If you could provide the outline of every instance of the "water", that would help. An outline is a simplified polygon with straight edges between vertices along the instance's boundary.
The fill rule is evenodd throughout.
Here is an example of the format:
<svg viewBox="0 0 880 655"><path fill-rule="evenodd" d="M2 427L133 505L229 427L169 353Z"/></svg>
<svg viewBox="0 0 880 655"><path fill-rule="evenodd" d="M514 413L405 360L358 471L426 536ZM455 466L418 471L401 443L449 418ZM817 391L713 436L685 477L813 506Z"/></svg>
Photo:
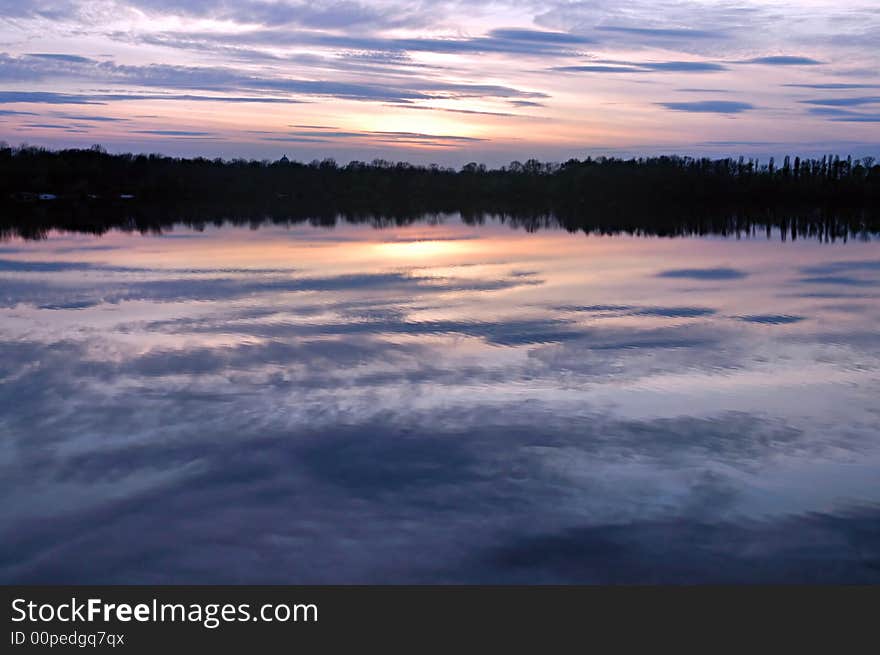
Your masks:
<svg viewBox="0 0 880 655"><path fill-rule="evenodd" d="M527 232L493 221L474 227L452 217L384 229L343 223L332 229L301 226L177 228L163 235L51 233L46 240L0 242L0 492L0 579L4 582L216 583L880 581L880 291L880 249L876 243L770 239L601 237L550 229Z"/></svg>

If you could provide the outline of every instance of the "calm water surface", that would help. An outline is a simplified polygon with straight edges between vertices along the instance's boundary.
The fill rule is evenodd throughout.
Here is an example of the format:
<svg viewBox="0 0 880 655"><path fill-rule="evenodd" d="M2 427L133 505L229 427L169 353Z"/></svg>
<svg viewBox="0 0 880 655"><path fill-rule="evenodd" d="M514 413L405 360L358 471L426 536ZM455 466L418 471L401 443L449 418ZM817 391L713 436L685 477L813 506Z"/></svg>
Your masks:
<svg viewBox="0 0 880 655"><path fill-rule="evenodd" d="M450 218L381 230L369 226L176 229L162 236L112 232L101 237L55 233L43 241L6 240L0 247L0 576L2 582L185 583L880 581L880 246L875 242L823 243L811 240L601 237L549 229L531 233L494 222L472 227Z"/></svg>

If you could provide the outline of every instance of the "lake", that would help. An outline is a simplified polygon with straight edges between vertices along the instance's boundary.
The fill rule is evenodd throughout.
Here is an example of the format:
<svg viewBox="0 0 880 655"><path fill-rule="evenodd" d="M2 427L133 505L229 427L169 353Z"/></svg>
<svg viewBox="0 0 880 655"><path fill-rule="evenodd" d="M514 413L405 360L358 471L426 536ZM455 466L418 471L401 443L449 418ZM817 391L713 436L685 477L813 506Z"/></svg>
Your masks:
<svg viewBox="0 0 880 655"><path fill-rule="evenodd" d="M880 582L880 244L870 240L783 239L781 233L669 238L587 234L554 228L518 229L499 219L470 225L451 214L379 229L369 224L185 227L150 235L113 230L101 236L53 231L40 241L8 238L0 243L0 536L0 581L7 583L476 583Z"/></svg>

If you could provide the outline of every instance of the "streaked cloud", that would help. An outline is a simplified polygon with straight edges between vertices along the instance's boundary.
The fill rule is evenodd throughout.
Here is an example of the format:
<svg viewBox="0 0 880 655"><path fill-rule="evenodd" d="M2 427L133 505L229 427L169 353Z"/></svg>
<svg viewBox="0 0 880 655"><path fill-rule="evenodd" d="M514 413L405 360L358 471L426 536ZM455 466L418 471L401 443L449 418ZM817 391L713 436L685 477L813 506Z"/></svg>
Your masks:
<svg viewBox="0 0 880 655"><path fill-rule="evenodd" d="M484 159L495 164L531 157L559 159L590 154L628 154L677 151L702 155L720 152L714 143L753 142L755 150L782 155L767 139L748 136L779 129L785 134L773 142L818 155L811 142L858 155L880 154L870 130L877 111L855 111L875 101L867 90L879 88L880 57L873 45L880 36L880 17L872 0L856 0L843 6L830 0L740 0L634 0L625 6L611 0L475 3L471 1L359 0L190 0L33 0L27 3L0 0L0 69L0 103L14 105L3 113L6 134L44 145L106 142L111 147L151 150L150 138L164 138L162 148L171 147L170 132L218 134L217 146L180 144L178 154L277 156L273 143L300 143L302 157L360 158L364 137L285 135L285 124L333 121L346 133L380 131L469 137L472 141L449 142L437 160L455 164ZM371 138L372 155L396 159L421 158L421 138L389 138L383 143ZM35 127L61 124L61 116L45 110L52 105L102 105L106 111L82 112L65 129ZM671 93L726 94L731 102L666 102ZM690 122L687 112L740 116L736 123ZM803 106L850 108L851 113L806 111ZM88 131L88 141L75 142L71 130ZM206 125L187 108L198 102ZM834 94L828 99L804 97L808 91ZM258 139L256 129L270 133Z"/></svg>
<svg viewBox="0 0 880 655"><path fill-rule="evenodd" d="M725 37L724 32L709 30L685 28L659 28L631 27L611 25L597 26L596 30L602 32L611 32L628 35L633 35L643 37L686 39L716 39Z"/></svg>
<svg viewBox="0 0 880 655"><path fill-rule="evenodd" d="M812 107L808 110L811 115L826 117L831 121L840 122L852 122L857 123L861 122L868 123L880 122L880 113L865 113L834 107Z"/></svg>
<svg viewBox="0 0 880 655"><path fill-rule="evenodd" d="M702 61L683 61L633 62L601 61L601 63L555 67L551 70L566 72L629 73L674 72L689 72L700 73L721 71L725 70L725 66L719 63Z"/></svg>
<svg viewBox="0 0 880 655"><path fill-rule="evenodd" d="M404 143L414 145L436 147L452 147L457 145L480 142L487 140L482 138L462 136L392 131L341 131L319 126L309 126L309 129L282 134L270 133L262 138L267 141L297 143L328 143L340 140L351 140L364 141L368 143Z"/></svg>
<svg viewBox="0 0 880 655"><path fill-rule="evenodd" d="M196 136L200 137L205 136L211 136L210 132L175 130L136 130L133 132L140 134L148 134L162 136L183 136L185 137Z"/></svg>
<svg viewBox="0 0 880 655"><path fill-rule="evenodd" d="M818 98L799 101L805 104L818 105L836 107L842 107L859 106L869 104L880 104L880 95L876 96L845 97L827 98Z"/></svg>
<svg viewBox="0 0 880 655"><path fill-rule="evenodd" d="M342 34L335 32L266 28L232 32L212 32L194 35L186 32L166 32L144 37L145 41L153 44L186 49L225 46L252 46L319 47L337 50L372 53L484 54L489 53L524 55L539 57L554 56L577 56L585 46L595 43L593 39L565 32L507 28L494 29L481 36L466 37L452 36L424 37L384 37L365 34ZM118 38L128 38L126 34L119 34ZM387 63L387 58L383 58L382 63Z"/></svg>
<svg viewBox="0 0 880 655"><path fill-rule="evenodd" d="M880 84L845 83L791 83L782 85L786 87L820 90L837 90L860 89L871 89L880 88Z"/></svg>
<svg viewBox="0 0 880 655"><path fill-rule="evenodd" d="M758 57L742 61L741 63L750 64L759 64L775 66L801 66L806 65L810 66L824 63L812 58L801 56L776 55L772 56Z"/></svg>
<svg viewBox="0 0 880 655"><path fill-rule="evenodd" d="M11 91L0 91L0 104L66 104L89 105L103 105L118 101L136 100L164 101L253 103L266 103L297 104L302 101L290 98L220 96L218 95L210 96L186 94L105 94L101 93L90 95L27 91L23 92Z"/></svg>

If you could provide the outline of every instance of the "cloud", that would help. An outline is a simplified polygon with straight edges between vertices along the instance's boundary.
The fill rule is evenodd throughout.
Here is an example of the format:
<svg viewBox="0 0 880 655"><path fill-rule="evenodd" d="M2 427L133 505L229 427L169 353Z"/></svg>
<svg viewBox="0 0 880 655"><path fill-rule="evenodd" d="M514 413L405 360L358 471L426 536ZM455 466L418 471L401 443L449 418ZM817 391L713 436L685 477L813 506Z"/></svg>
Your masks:
<svg viewBox="0 0 880 655"><path fill-rule="evenodd" d="M875 104L880 103L880 96L862 96L858 97L817 98L815 99L801 100L800 102L804 104L818 105L823 106L842 107L859 106L869 104Z"/></svg>
<svg viewBox="0 0 880 655"><path fill-rule="evenodd" d="M94 63L92 59L77 55L58 53L30 53L26 56L33 57L77 63Z"/></svg>
<svg viewBox="0 0 880 655"><path fill-rule="evenodd" d="M164 64L140 65L124 65L106 62L96 65L65 61L60 69L55 63L46 69L26 61L25 66L33 78L81 77L107 83L136 85L164 89L210 91L228 93L264 93L271 97L286 94L326 97L366 101L403 102L441 98L543 98L548 96L541 92L522 90L502 85L451 82L414 76L388 83L354 82L335 80L298 79L284 75L258 76L246 71L224 66L187 66ZM35 102L71 103L77 101L84 103L106 102L114 100L153 99L136 93L106 93L92 96L51 94L47 92L0 92L6 94L7 102L28 102L28 97ZM185 93L163 98L182 100L195 99ZM19 66L23 58L12 58L4 55L0 58Z"/></svg>
<svg viewBox="0 0 880 655"><path fill-rule="evenodd" d="M597 65L582 65L560 66L552 68L551 70L561 72L577 72L600 73L630 73L649 72L645 69L632 66L616 66L596 64Z"/></svg>
<svg viewBox="0 0 880 655"><path fill-rule="evenodd" d="M31 0L25 3L14 0L0 0L0 16L17 19L34 19L46 21L63 21L73 19L79 15L81 8L81 2L77 0Z"/></svg>
<svg viewBox="0 0 880 655"><path fill-rule="evenodd" d="M208 96L185 94L124 94L108 93L88 95L32 91L0 91L0 104L65 104L88 105L105 105L111 102L144 100L203 102L240 103L264 103L299 104L303 101L290 98L255 97L217 96Z"/></svg>
<svg viewBox="0 0 880 655"><path fill-rule="evenodd" d="M265 141L287 143L332 143L330 139L303 137L281 136L268 136L260 138Z"/></svg>
<svg viewBox="0 0 880 655"><path fill-rule="evenodd" d="M874 84L850 83L790 83L782 85L785 87L813 89L816 90L836 90L859 89L867 89L880 88L880 85Z"/></svg>
<svg viewBox="0 0 880 655"><path fill-rule="evenodd" d="M549 98L548 94L537 91L528 91L501 85L465 83L448 83L444 82L414 79L406 82L407 86L427 93L429 97L466 98L480 98L484 97L505 99L510 98Z"/></svg>
<svg viewBox="0 0 880 655"><path fill-rule="evenodd" d="M64 130L71 129L71 126L66 124L35 123L27 123L22 126L28 128L51 129L62 129Z"/></svg>
<svg viewBox="0 0 880 655"><path fill-rule="evenodd" d="M611 32L629 35L657 38L710 39L724 38L726 35L720 31L684 28L646 28L604 25L594 28L602 32Z"/></svg>
<svg viewBox="0 0 880 655"><path fill-rule="evenodd" d="M628 12L605 0L589 4L551 2L548 6L521 5L515 12L501 14L458 3L360 2L350 0L308 3L300 1L231 3L226 0L201 0L183 5L166 0L133 0L120 9L131 21L109 21L95 45L65 48L61 40L55 53L29 44L30 54L16 51L33 40L7 43L12 52L0 62L0 76L17 92L51 92L59 95L32 99L44 103L102 103L157 99L173 102L309 102L317 106L334 99L390 104L426 113L442 112L450 118L510 118L506 125L500 119L484 157L493 159L515 147L514 120L553 121L563 118L568 106L544 101L552 90L567 82L551 74L535 75L536 67L558 73L634 78L615 102L644 110L647 85L682 84L681 74L712 75L737 89L737 100L753 106L782 108L782 97L758 103L749 89L744 62L780 67L824 61L851 61L852 71L829 69L835 76L871 68L868 54L845 59L838 46L825 39L806 47L805 30L820 24L789 7L783 11L797 27L782 40L771 40L762 24L771 14L758 5L714 7L692 1L648 3L638 0ZM341 142L297 141L296 134L229 142L232 150L268 154L275 138L302 144L315 157L328 147L336 158L352 156ZM858 129L856 123L875 122L875 111L857 115L827 116L826 126L839 134ZM547 104L551 109L538 116L521 116L489 102L474 106L462 101L474 98L510 102L507 109ZM859 34L871 34L872 24L861 7L851 8L853 20L858 16ZM739 115L747 122L766 120L766 113L731 112L729 107L714 114ZM375 144L381 152L419 144L399 140ZM117 54L136 46L145 56L139 60ZM809 70L804 65L800 81L822 85ZM438 161L459 165L458 154L438 155ZM490 55L490 69L477 64L476 55ZM182 124L161 126L186 131L200 127ZM830 144L846 148L860 148L838 138ZM659 109L634 114L640 122ZM540 129L526 140L546 140ZM120 147L118 130L108 131L112 140ZM58 141L58 136L38 135L45 142ZM186 144L168 144L177 151L187 151ZM704 95L724 92L718 84ZM538 155L551 146L537 143ZM652 99L675 99L655 92ZM700 137L702 143L714 140L708 133ZM686 119L669 115L674 124ZM679 106L681 112L702 110ZM413 132L443 132L433 128Z"/></svg>
<svg viewBox="0 0 880 655"><path fill-rule="evenodd" d="M373 143L401 143L437 147L448 147L488 141L484 138L453 135L446 135L410 132L382 131L355 131L351 130L343 131L321 126L300 126L308 128L283 134L268 133L260 139L267 141L298 143L329 142L339 139L348 141L352 140Z"/></svg>
<svg viewBox="0 0 880 655"><path fill-rule="evenodd" d="M671 110L698 113L738 114L756 108L752 104L744 102L734 101L723 101L708 100L704 101L684 102L662 102L657 104Z"/></svg>
<svg viewBox="0 0 880 655"><path fill-rule="evenodd" d="M56 113L52 113L59 118L63 118L71 120L90 122L96 122L100 123L107 122L126 122L131 119L126 118L122 118L99 115L70 114L64 113Z"/></svg>
<svg viewBox="0 0 880 655"><path fill-rule="evenodd" d="M380 29L392 29L425 27L436 19L437 14L424 5L403 2L385 3L370 3L353 0L338 0L306 2L287 0L279 2L262 1L238 2L231 3L224 0L201 0L189 4L163 0L127 0L127 4L158 15L182 15L208 18L218 21L229 21L245 24L259 24L269 26L299 26L317 30L339 30L352 29L365 31Z"/></svg>
<svg viewBox="0 0 880 655"><path fill-rule="evenodd" d="M571 33L512 28L496 28L483 36L469 37L417 37L401 38L367 35L356 35L302 30L257 28L252 30L222 33L217 32L194 35L186 32L164 32L146 37L151 43L180 48L231 46L317 47L339 51L351 51L361 53L395 53L424 52L442 54L472 54L489 53L522 55L539 57L552 56L572 56L580 54L579 46L593 43L592 39Z"/></svg>
<svg viewBox="0 0 880 655"><path fill-rule="evenodd" d="M562 32L555 32L527 29L503 28L491 30L489 33L490 38L502 41L527 42L561 44L592 44L594 40L581 35Z"/></svg>
<svg viewBox="0 0 880 655"><path fill-rule="evenodd" d="M801 66L806 65L811 66L825 63L812 58L801 56L764 56L740 61L737 63L752 64L759 64L775 66L792 66L796 65Z"/></svg>
<svg viewBox="0 0 880 655"><path fill-rule="evenodd" d="M38 305L38 309L60 311L85 309L97 306L101 304L99 301L94 301L84 300L82 301L78 301L62 302Z"/></svg>
<svg viewBox="0 0 880 655"><path fill-rule="evenodd" d="M807 110L812 115L824 116L829 117L829 120L836 122L866 122L871 123L876 122L880 122L880 113L873 114L869 114L833 107L812 107Z"/></svg>
<svg viewBox="0 0 880 655"><path fill-rule="evenodd" d="M726 70L723 65L711 62L687 61L667 61L665 62L652 62L637 64L640 66L653 70L667 72L712 72Z"/></svg>
<svg viewBox="0 0 880 655"><path fill-rule="evenodd" d="M0 54L0 80L10 82L23 82L32 83L38 81L68 75L73 71L94 70L100 63L96 61L75 55L56 55L24 54L16 56L12 56L4 52Z"/></svg>
<svg viewBox="0 0 880 655"><path fill-rule="evenodd" d="M757 140L710 140L699 143L702 146L756 146L754 147L768 146L785 145L784 142Z"/></svg>
<svg viewBox="0 0 880 655"><path fill-rule="evenodd" d="M0 103L7 104L26 103L49 104L104 104L93 97L73 94L65 94L52 92L26 91L0 91Z"/></svg>
<svg viewBox="0 0 880 655"><path fill-rule="evenodd" d="M714 62L696 61L629 62L608 61L602 60L597 63L578 65L558 66L551 69L555 71L566 72L626 73L673 72L714 72L726 70L725 66Z"/></svg>
<svg viewBox="0 0 880 655"><path fill-rule="evenodd" d="M406 109L432 111L472 115L482 115L506 117L515 117L520 115L509 112L486 111L450 108L408 104L395 104L387 106ZM539 103L533 103L540 105Z"/></svg>
<svg viewBox="0 0 880 655"><path fill-rule="evenodd" d="M527 100L508 100L507 103L517 107L544 107L546 104L538 102Z"/></svg>
<svg viewBox="0 0 880 655"><path fill-rule="evenodd" d="M331 142L336 139L349 140L353 139L357 141L362 140L373 143L404 143L412 145L417 145L439 147L447 147L489 141L485 138L450 135L444 135L410 132L378 131L341 131L313 126L312 129L294 132L287 134L266 136L260 137L265 141L300 143L310 143Z"/></svg>
<svg viewBox="0 0 880 655"><path fill-rule="evenodd" d="M328 135L337 135L349 137L376 137L396 139L420 140L466 142L476 142L483 141L486 139L475 137L449 135L440 135L411 132L383 131L343 132L332 132L322 131L315 134Z"/></svg>
<svg viewBox="0 0 880 655"><path fill-rule="evenodd" d="M821 275L800 278L799 282L803 284L820 285L837 285L863 287L875 286L877 281L868 280L842 275Z"/></svg>
<svg viewBox="0 0 880 655"><path fill-rule="evenodd" d="M156 129L154 130L134 130L133 133L138 134L145 134L163 136L179 136L186 137L195 136L199 137L206 136L211 136L214 134L210 132L198 131L176 130L168 130Z"/></svg>

